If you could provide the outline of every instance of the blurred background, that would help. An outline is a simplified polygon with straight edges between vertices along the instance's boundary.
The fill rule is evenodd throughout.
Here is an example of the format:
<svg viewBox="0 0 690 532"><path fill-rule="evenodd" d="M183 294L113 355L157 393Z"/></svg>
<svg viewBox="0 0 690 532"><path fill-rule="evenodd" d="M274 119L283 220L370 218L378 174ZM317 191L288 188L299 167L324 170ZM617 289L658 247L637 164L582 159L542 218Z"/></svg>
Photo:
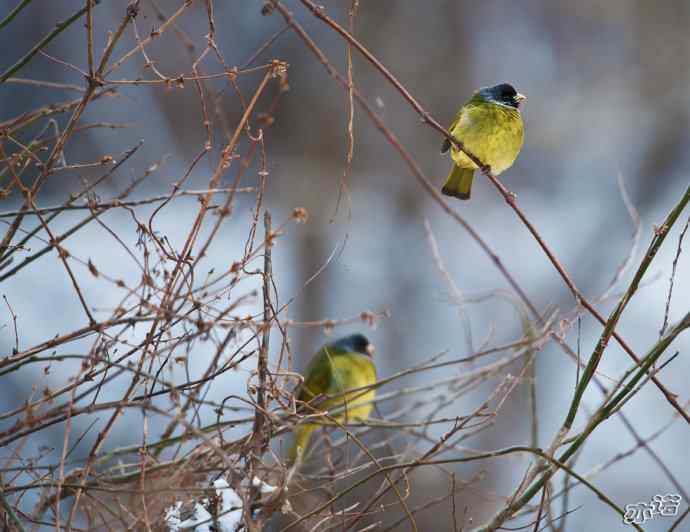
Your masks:
<svg viewBox="0 0 690 532"><path fill-rule="evenodd" d="M423 3L360 1L355 34L438 121L447 126L462 103L478 87L508 81L529 98L524 108L526 143L515 165L500 177L582 291L593 301L606 290L631 249L635 227L620 193L619 175L640 218L641 240L632 265L636 268L654 230L685 191L690 180L690 62L690 4L683 2L525 0L516 4L490 0ZM388 313L371 328L360 322L336 328L297 326L288 328L295 368L303 369L310 355L329 338L360 329L376 344L379 376L386 377L447 350L449 358L467 356L483 345L500 345L522 336L520 317L513 306L496 297L474 302L475 296L510 287L490 259L420 186L402 160L361 110L355 107L353 165L344 190L340 189L347 149L347 95L290 29L255 59L253 66L277 59L287 62L289 87L272 112L273 124L264 130L268 171L265 205L278 225L298 206L310 213L305 225L288 225L274 247L274 270L280 303L291 301L284 317L299 322L353 318L365 311ZM160 165L133 198L169 193L207 141L197 88L188 82L182 87L119 85L115 96L93 102L82 121L126 124L128 128L99 128L78 133L64 151L69 164L97 161L106 154L118 159L142 138L144 146L97 190L102 199L112 198L154 163ZM448 201L491 246L538 309L570 312L576 307L572 295L527 230L487 180L478 175L470 202ZM49 253L0 286L16 315L20 350L88 324L62 264ZM354 83L439 188L451 165L440 153L441 138L362 57L354 54ZM669 276L686 213L672 232L617 330L640 356L658 339L668 294ZM260 1L215 2L216 41L228 67L241 67L285 24L278 12L262 17ZM455 496L459 510L467 507L466 527L489 518L518 484L532 457L513 456L454 468L459 480L484 472L483 478ZM536 382L540 445L548 445L565 417L574 387L576 367L559 347L550 342L537 355ZM158 70L168 77L191 73L191 64L206 45L208 26L205 3L195 1L171 30L145 48ZM596 476L593 483L621 506L677 491L647 452L639 451ZM0 71L6 69L84 2L35 0L0 35ZM67 63L86 70L83 23L75 24L16 76L83 86L83 75ZM219 77L205 83L212 105L213 151L193 171L186 188L206 188L223 146L223 120L232 127L243 113L237 94L227 81ZM100 225L91 224L65 245L73 255L93 262L113 278L136 279L129 256ZM528 443L530 429L525 388L518 386L491 428L465 443L469 448L485 450ZM0 398L6 410L16 409L45 386L58 387L79 363L66 361L45 374L41 366L3 376ZM209 268L226 268L242 255L255 198L244 194L203 263ZM6 83L0 86L0 123L42 105L80 97L69 90ZM597 430L577 460L576 471L584 472L635 446L635 440L614 417ZM572 491L566 530L624 530L622 520L585 488ZM651 384L623 408L643 439L672 419L674 411ZM680 420L649 445L677 477L687 484L688 427ZM344 41L295 1L285 3L341 73L347 72ZM157 214L156 228L180 250L199 204L190 197ZM659 377L683 405L688 399L688 333L671 347L681 355ZM82 267L83 291L96 316L107 316L124 296L117 287L86 275ZM59 205L93 170L55 173L38 199L39 206ZM102 1L94 11L97 58L122 17L126 3ZM448 492L448 477L432 467L414 472L412 498L416 505ZM32 436L20 453L57 460L65 428L57 425ZM689 255L680 255L670 310L671 323L686 314L690 297ZM142 1L136 29L145 37L158 25L157 10L169 17L184 2L173 0ZM602 379L619 377L631 365L628 356L612 342L599 368ZM134 250L137 225L126 211L109 212L103 220ZM424 222L429 224L451 277L468 300L459 307L435 262ZM445 416L466 415L484 401L497 379L444 409ZM246 372L226 374L210 390L209 398L246 393ZM106 78L110 80L153 79L140 53ZM434 509L418 514L420 530L452 530L450 511ZM131 426L140 424L141 414L131 412L118 421L110 446L133 444ZM589 357L602 327L584 313L579 338L583 358ZM440 380L456 367L409 377L383 390ZM3 354L15 348L12 317L3 309L0 339ZM322 1L329 15L346 27L349 2ZM264 72L238 77L245 98L251 97ZM129 381L109 383L99 400L119 400ZM130 28L114 54L117 59L137 43ZM260 101L258 110L267 112L279 89L275 82ZM67 213L54 223L57 230L68 228L83 215ZM667 530L672 520L660 517L644 525L645 530ZM200 66L207 74L223 71L211 54ZM16 194L2 201L2 211L14 211L22 200ZM565 342L577 350L577 322L566 331ZM404 407L405 397L380 407L380 415ZM258 165L248 170L240 185L256 185ZM599 405L600 393L593 389L584 398L591 409ZM87 452L97 435L94 430L78 445ZM608 316L616 297L599 303L599 311ZM74 421L84 431L97 417L86 416ZM18 2L0 0L0 18ZM246 306L247 315L261 308L256 297ZM409 452L424 452L429 444L419 441ZM154 207L141 207L140 218L146 220ZM89 345L86 341L68 346L76 352ZM233 172L223 178L223 187L233 183ZM56 117L62 129L70 114Z"/></svg>

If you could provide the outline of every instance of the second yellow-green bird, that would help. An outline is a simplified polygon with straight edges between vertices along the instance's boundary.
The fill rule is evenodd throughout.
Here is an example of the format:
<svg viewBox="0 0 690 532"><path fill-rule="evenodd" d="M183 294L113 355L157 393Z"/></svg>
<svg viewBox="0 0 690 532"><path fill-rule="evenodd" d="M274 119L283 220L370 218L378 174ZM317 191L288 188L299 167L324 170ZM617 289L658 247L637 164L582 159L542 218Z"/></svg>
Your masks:
<svg viewBox="0 0 690 532"><path fill-rule="evenodd" d="M360 334L355 334L340 339L324 346L316 353L310 362L305 373L303 382L297 392L298 411L305 414L310 414L321 411L336 411L331 415L337 422L343 424L367 419L372 410L376 392L373 386L377 380L375 364L372 357L374 349L366 337ZM306 452L312 434L320 425L312 423L303 423L295 428L295 441L290 453L290 462L293 463Z"/></svg>
<svg viewBox="0 0 690 532"><path fill-rule="evenodd" d="M519 106L527 97L517 92L511 84L504 83L495 86L481 88L462 106L449 128L449 132L463 143L465 147L483 163L490 167L494 175L500 174L513 164L522 148L524 135L523 124ZM452 146L451 154L454 164L442 189L443 194L466 200L470 198L474 173L478 166L461 151ZM451 142L445 138L441 152L446 153L451 147Z"/></svg>

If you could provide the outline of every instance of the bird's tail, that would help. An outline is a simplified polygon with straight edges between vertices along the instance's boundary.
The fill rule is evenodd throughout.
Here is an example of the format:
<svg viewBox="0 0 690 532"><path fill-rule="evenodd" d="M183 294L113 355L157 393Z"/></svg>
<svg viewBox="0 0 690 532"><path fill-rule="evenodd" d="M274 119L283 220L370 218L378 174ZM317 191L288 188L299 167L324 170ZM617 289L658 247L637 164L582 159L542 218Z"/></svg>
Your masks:
<svg viewBox="0 0 690 532"><path fill-rule="evenodd" d="M295 440L289 454L290 464L295 464L298 458L301 460L307 450L312 432L317 428L317 425L311 424L305 424L297 427L295 431Z"/></svg>
<svg viewBox="0 0 690 532"><path fill-rule="evenodd" d="M454 164L442 189L443 195L453 196L463 200L467 200L470 198L471 190L474 174L474 169L468 168L462 168Z"/></svg>

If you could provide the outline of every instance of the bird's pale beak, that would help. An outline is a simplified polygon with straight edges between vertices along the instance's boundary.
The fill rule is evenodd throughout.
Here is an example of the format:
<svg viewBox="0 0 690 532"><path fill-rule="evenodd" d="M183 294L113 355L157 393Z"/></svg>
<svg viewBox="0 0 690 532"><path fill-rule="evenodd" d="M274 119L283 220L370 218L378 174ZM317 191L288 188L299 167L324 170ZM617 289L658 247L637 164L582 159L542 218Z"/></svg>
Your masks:
<svg viewBox="0 0 690 532"><path fill-rule="evenodd" d="M375 348L373 344L369 343L366 348L366 351L369 356L373 356L373 355L375 352Z"/></svg>
<svg viewBox="0 0 690 532"><path fill-rule="evenodd" d="M527 100L527 97L524 95L520 93L517 93L514 97L514 99L516 103L520 103Z"/></svg>

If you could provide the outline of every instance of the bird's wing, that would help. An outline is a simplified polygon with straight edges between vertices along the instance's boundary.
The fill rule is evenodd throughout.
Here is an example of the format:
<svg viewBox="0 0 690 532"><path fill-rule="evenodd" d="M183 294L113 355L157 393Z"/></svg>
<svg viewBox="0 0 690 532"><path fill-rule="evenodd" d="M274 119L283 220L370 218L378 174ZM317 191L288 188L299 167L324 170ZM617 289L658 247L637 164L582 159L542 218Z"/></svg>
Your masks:
<svg viewBox="0 0 690 532"><path fill-rule="evenodd" d="M447 130L452 133L453 130L459 121L464 108L463 106L460 110ZM451 142L448 138L444 138L443 143L441 149L441 153L443 154L447 153L451 146Z"/></svg>
<svg viewBox="0 0 690 532"><path fill-rule="evenodd" d="M329 393L333 374L332 357L332 353L327 353L324 347L313 357L308 366L304 376L304 381L295 392L298 401L308 402L318 395Z"/></svg>
<svg viewBox="0 0 690 532"><path fill-rule="evenodd" d="M472 99L465 102L456 115L452 122L448 128L448 130L452 135L454 130L457 126L463 115L467 113L468 107L472 105ZM442 143L441 153L445 153L449 150L451 146L451 142L448 138L444 138L443 145Z"/></svg>

